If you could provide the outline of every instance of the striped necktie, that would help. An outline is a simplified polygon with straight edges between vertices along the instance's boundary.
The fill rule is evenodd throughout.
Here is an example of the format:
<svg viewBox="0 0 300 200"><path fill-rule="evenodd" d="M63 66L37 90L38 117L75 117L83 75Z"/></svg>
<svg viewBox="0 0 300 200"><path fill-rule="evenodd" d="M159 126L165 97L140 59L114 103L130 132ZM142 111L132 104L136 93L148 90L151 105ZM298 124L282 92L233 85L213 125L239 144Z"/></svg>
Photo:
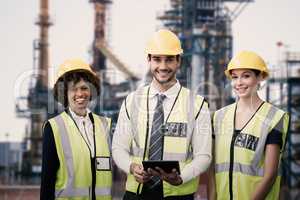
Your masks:
<svg viewBox="0 0 300 200"><path fill-rule="evenodd" d="M150 141L149 154L149 160L162 160L162 156L163 138L163 128L164 118L163 101L166 97L166 96L162 94L157 96L158 98L154 113L153 118L151 133Z"/></svg>
<svg viewBox="0 0 300 200"><path fill-rule="evenodd" d="M163 154L163 128L164 118L163 101L166 97L166 96L162 94L157 96L158 99L157 102L154 113L153 118L151 133L149 151L149 160L162 160ZM152 177L150 182L147 184L149 189L153 188L157 186L162 183L159 177Z"/></svg>

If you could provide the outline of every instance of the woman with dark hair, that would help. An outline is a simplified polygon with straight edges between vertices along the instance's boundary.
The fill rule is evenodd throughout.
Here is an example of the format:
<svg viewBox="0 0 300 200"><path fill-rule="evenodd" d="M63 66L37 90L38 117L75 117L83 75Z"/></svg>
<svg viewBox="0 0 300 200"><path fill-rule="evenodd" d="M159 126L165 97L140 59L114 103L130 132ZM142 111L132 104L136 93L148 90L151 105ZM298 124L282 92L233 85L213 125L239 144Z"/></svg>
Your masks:
<svg viewBox="0 0 300 200"><path fill-rule="evenodd" d="M288 114L284 111L261 99L258 94L260 83L268 77L269 71L263 59L255 53L250 51L242 51L231 59L225 72L226 76L231 80L233 90L237 97L237 101L215 112L213 120L214 134L214 165L215 179L211 179L215 186L211 189L217 193L211 192L211 199L215 199L213 194L216 194L216 199L221 200L241 199L246 200L279 199L280 182L281 178L280 168L281 158L285 145L288 128L289 118Z"/></svg>
<svg viewBox="0 0 300 200"><path fill-rule="evenodd" d="M65 110L55 117L50 119L44 124L43 131L43 144L42 165L41 188L40 199L47 200L55 199L108 200L112 199L111 194L112 177L111 168L110 137L109 138L110 126L110 119L99 116L91 112L88 108L90 101L98 96L100 92L98 77L88 64L77 59L68 60L59 66L57 78L53 90L55 99L64 106Z"/></svg>

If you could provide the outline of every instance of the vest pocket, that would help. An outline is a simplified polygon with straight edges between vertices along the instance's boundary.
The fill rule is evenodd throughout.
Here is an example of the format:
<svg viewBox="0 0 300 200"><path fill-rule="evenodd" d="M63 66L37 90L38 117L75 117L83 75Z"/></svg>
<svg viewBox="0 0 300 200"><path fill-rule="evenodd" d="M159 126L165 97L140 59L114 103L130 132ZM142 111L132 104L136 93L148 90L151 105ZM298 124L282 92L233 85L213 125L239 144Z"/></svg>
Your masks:
<svg viewBox="0 0 300 200"><path fill-rule="evenodd" d="M181 161L185 160L186 156L187 142L186 137L180 137L168 136L164 136L164 151L163 160L176 160Z"/></svg>

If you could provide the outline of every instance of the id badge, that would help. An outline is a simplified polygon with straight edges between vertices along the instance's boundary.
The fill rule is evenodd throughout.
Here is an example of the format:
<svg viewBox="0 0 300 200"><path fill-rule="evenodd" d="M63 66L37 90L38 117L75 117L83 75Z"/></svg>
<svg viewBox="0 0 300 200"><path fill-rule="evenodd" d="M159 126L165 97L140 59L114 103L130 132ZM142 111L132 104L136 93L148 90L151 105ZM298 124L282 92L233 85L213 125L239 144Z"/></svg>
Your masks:
<svg viewBox="0 0 300 200"><path fill-rule="evenodd" d="M100 171L107 171L111 170L111 168L110 157L96 157L96 169Z"/></svg>
<svg viewBox="0 0 300 200"><path fill-rule="evenodd" d="M167 122L169 123L166 123L164 128L165 128L164 134L165 136L176 137L186 137L187 135L187 123L171 122Z"/></svg>

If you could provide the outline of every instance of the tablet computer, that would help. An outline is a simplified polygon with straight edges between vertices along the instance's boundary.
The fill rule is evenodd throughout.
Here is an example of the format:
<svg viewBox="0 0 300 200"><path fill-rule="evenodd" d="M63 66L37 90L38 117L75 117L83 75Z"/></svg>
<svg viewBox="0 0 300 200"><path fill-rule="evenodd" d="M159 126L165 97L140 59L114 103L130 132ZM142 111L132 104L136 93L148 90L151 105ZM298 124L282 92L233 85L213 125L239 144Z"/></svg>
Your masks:
<svg viewBox="0 0 300 200"><path fill-rule="evenodd" d="M170 160L158 160L160 161L152 160L147 160L142 162L145 172L148 168L151 168L155 170L155 167L159 167L165 171L167 173L171 173L174 168L176 169L179 174L180 174L180 170L179 163L178 161Z"/></svg>

